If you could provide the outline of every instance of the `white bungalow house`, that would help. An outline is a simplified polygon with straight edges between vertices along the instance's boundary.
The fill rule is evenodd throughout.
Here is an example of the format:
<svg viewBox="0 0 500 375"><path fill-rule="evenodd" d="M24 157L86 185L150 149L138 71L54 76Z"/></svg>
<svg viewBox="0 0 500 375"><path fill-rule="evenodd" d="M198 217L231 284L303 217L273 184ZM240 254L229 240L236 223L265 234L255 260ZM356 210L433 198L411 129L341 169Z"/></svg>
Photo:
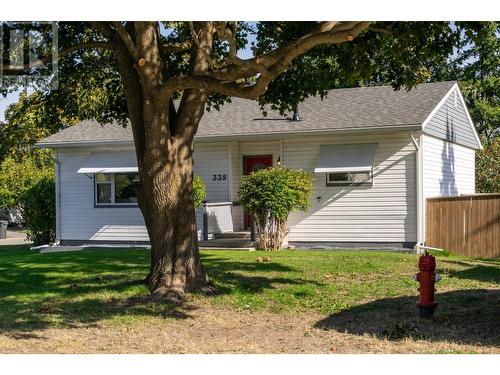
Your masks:
<svg viewBox="0 0 500 375"><path fill-rule="evenodd" d="M197 213L200 238L205 231L211 239L215 233L247 231L249 223L238 203L238 191L241 175L272 164L310 171L315 179L311 208L306 212L294 213L289 216L288 243L297 246L349 246L354 247L377 246L409 247L425 243L425 200L429 197L475 193L475 152L481 145L457 84L452 82L422 84L409 91L396 91L386 86L331 90L323 101L318 98L308 98L299 107L299 119L281 117L271 112L267 117L263 117L256 102L236 98L220 110L205 113L195 140L195 173L202 177L206 185L208 224L203 231L202 208ZM138 177L131 130L115 124L102 125L89 121L85 121L38 142L39 147L54 148L56 152L57 208L57 238L61 244L126 243L147 243L148 237L141 214L136 202L134 187Z"/></svg>

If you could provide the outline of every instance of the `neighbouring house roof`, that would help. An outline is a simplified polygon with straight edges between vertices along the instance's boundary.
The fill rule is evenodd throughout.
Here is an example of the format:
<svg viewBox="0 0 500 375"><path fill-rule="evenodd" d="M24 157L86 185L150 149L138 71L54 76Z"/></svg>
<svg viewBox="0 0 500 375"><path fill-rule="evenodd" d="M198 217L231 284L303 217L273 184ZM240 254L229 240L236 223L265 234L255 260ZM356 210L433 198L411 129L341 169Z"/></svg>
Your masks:
<svg viewBox="0 0 500 375"><path fill-rule="evenodd" d="M237 98L221 107L220 111L213 110L205 113L200 123L196 138L223 137L263 134L365 129L374 128L394 128L408 126L420 126L456 82L439 82L421 84L409 91L403 89L396 91L391 86L378 86L330 90L323 100L318 97L310 97L299 105L300 121L294 121L289 118L284 118L269 110L267 118L263 116L256 101ZM132 143L132 133L130 127L125 128L115 123L102 125L94 121L84 121L76 125L69 127L41 141L37 145L41 147L53 147L76 144L97 143Z"/></svg>

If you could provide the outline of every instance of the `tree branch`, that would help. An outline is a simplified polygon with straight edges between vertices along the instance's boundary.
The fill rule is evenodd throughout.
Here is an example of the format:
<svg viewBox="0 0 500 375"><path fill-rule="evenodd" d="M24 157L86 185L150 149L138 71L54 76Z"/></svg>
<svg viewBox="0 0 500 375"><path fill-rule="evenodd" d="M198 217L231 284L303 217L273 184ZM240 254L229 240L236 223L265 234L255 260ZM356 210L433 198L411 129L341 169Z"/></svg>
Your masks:
<svg viewBox="0 0 500 375"><path fill-rule="evenodd" d="M232 31L226 27L230 22L215 22L215 27L218 35L220 39L227 42L229 47L229 53L228 60L238 65L244 60L237 58L237 47L236 38L237 26L237 22L231 22L233 26L234 30Z"/></svg>
<svg viewBox="0 0 500 375"><path fill-rule="evenodd" d="M7 71L18 72L22 72L36 67L42 65L44 65L50 62L59 60L59 59L79 50L84 49L104 49L115 50L115 47L111 44L107 42L96 41L94 42L90 42L80 43L73 46L67 48L59 52L54 56L46 56L40 59L36 62L22 65L3 65L3 70Z"/></svg>
<svg viewBox="0 0 500 375"><path fill-rule="evenodd" d="M322 22L310 32L304 35L287 46L276 49L257 57L239 62L238 65L232 64L219 70L200 75L183 76L170 78L161 88L162 95L170 95L175 91L193 88L207 90L225 95L251 99L255 99L266 92L269 83L291 66L291 62L297 57L318 45L331 44L338 44L351 41L369 26L371 22L333 22ZM243 85L235 83L236 80L258 76L257 82L252 85Z"/></svg>
<svg viewBox="0 0 500 375"><path fill-rule="evenodd" d="M255 99L264 93L267 88L262 81L250 86L228 82L223 82L212 77L204 75L193 75L189 76L183 76L171 78L161 88L162 95L171 96L175 91L189 89L195 89L204 90L212 92L217 92L223 95L239 97L249 99Z"/></svg>
<svg viewBox="0 0 500 375"><path fill-rule="evenodd" d="M354 22L342 22L332 21L330 22L323 22L310 32L293 42L287 46L280 47L266 53L247 60L243 60L224 66L208 73L212 77L224 81L231 81L254 77L258 75L266 74L266 71L274 65L281 59L283 64L289 65L292 60L305 51L319 44L336 44L349 41L355 38L362 30L366 29L368 23Z"/></svg>
<svg viewBox="0 0 500 375"><path fill-rule="evenodd" d="M192 140L197 131L199 123L204 113L207 100L211 90L205 90L203 86L189 88L183 91L181 101L175 122L171 128L171 134L180 140L187 139ZM213 38L215 30L214 24L210 21L192 23L192 32L194 31L196 35L196 47L193 47L190 62L190 76L203 76L209 71L212 59L212 54ZM159 97L163 101L168 97L170 101L172 97L168 90L163 91L160 85L159 91ZM169 94L164 96L165 92Z"/></svg>
<svg viewBox="0 0 500 375"><path fill-rule="evenodd" d="M328 44L338 44L351 41L370 25L370 22L348 22L344 23L340 22L323 22L318 26L317 30L303 36L289 45L281 55L278 62L284 69L298 56L319 45Z"/></svg>
<svg viewBox="0 0 500 375"><path fill-rule="evenodd" d="M190 38L181 42L173 43L165 45L162 46L162 52L167 55L172 53L176 53L183 52L190 50L192 48L193 42Z"/></svg>
<svg viewBox="0 0 500 375"><path fill-rule="evenodd" d="M118 35L131 55L135 62L138 60L138 52L136 47L130 35L125 28L121 22L113 22L113 24L115 28Z"/></svg>

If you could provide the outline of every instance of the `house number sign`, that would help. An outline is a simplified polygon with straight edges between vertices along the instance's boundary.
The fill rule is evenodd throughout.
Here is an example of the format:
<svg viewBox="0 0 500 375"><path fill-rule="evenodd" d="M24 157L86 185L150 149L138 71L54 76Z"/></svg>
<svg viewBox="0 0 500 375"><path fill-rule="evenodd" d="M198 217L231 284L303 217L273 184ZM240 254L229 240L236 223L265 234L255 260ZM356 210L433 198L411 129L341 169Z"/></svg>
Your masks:
<svg viewBox="0 0 500 375"><path fill-rule="evenodd" d="M226 181L227 179L227 175L225 174L216 174L212 175L212 180L215 181Z"/></svg>

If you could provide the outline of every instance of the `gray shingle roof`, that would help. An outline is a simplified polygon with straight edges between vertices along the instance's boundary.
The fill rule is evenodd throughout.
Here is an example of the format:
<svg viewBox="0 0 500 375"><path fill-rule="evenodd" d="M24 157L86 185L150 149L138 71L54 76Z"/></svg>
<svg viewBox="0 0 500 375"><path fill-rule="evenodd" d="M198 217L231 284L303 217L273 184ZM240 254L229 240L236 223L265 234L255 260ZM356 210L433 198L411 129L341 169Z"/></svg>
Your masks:
<svg viewBox="0 0 500 375"><path fill-rule="evenodd" d="M263 117L256 102L244 99L234 98L219 111L214 110L205 113L200 124L197 137L215 137L275 133L285 133L350 129L392 127L411 125L421 125L430 113L456 82L424 83L409 91L403 90L396 91L390 86L380 86L330 90L323 101L318 97L309 98L299 105L300 122L281 117L277 113L269 112L268 117ZM124 128L116 123L101 125L92 121L84 121L74 126L69 127L39 142L38 146L47 146L80 143L132 142L132 133L130 127Z"/></svg>

